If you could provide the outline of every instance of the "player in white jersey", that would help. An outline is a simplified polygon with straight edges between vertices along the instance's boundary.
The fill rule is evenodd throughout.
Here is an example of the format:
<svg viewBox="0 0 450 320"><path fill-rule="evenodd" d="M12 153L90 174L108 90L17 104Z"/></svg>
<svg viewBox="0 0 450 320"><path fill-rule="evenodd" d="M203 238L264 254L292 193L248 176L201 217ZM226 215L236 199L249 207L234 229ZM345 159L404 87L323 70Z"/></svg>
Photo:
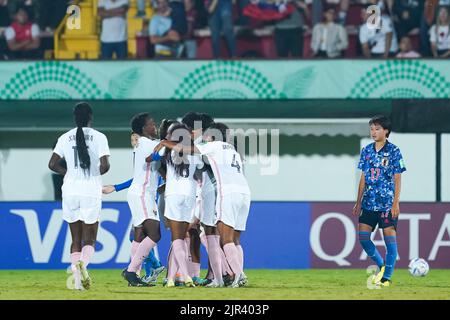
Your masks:
<svg viewBox="0 0 450 320"><path fill-rule="evenodd" d="M223 250L220 246L220 237L217 230L215 218L216 214L215 206L216 200L216 190L215 179L209 164L205 164L201 174L200 202L199 208L196 211L204 231L201 240L206 246L209 259L209 264L213 277L213 281L207 284L208 287L220 287L224 285L222 276L232 273L226 261ZM200 144L203 140L203 134L214 122L213 118L209 115L204 113L189 112L183 117L182 122L192 129L192 138L195 144ZM207 158L204 163L208 163ZM207 274L210 274L209 269Z"/></svg>
<svg viewBox="0 0 450 320"><path fill-rule="evenodd" d="M110 168L109 159L110 153L107 139L105 135L92 128L92 109L88 103L80 103L75 106L74 113L75 122L77 127L60 136L54 150L48 165L50 169L64 176L64 182L62 188L62 199L63 219L68 222L72 238L71 251L71 265L75 281L75 289L89 289L91 285L91 280L86 269L94 253L101 207L102 186L101 175L105 174ZM67 164L67 169L61 166L60 160L64 158Z"/></svg>
<svg viewBox="0 0 450 320"><path fill-rule="evenodd" d="M188 254L185 242L186 233L192 220L195 206L197 182L193 178L197 166L203 166L200 157L167 150L165 157L165 161L167 165L165 196L165 209L164 216L168 219L172 236L172 253L174 261L177 266L169 265L167 287L175 286L175 279L177 268L181 274L181 280L187 286L195 286L188 272L187 261ZM183 124L174 124L169 127L167 138L173 141L189 146L191 145L191 133L188 127Z"/></svg>
<svg viewBox="0 0 450 320"><path fill-rule="evenodd" d="M178 152L182 152L186 153L190 152L205 155L210 163L217 183L216 220L226 258L234 274L234 280L232 286L237 287L246 283L246 278L243 272L243 250L241 253L236 245L239 244L240 232L245 231L250 205L250 190L242 169L242 160L240 155L235 149L233 145L227 142L227 127L222 124L213 124L204 134L204 142L193 147L187 147L168 140L162 141L155 151L159 151L160 148L166 147Z"/></svg>
<svg viewBox="0 0 450 320"><path fill-rule="evenodd" d="M132 221L133 225L137 231L141 227L143 237L136 234L135 241L139 243L135 253L127 269L123 270L122 275L128 282L130 286L142 286L155 285L145 283L138 277L137 273L141 266L143 261L152 249L161 238L159 218L156 201L156 195L158 184L158 162L146 162L148 158L159 141L152 138L156 135L156 127L154 122L148 113L140 113L133 117L131 124L133 132L137 133L140 137L134 151L134 168L133 181L128 190L127 199L132 216Z"/></svg>

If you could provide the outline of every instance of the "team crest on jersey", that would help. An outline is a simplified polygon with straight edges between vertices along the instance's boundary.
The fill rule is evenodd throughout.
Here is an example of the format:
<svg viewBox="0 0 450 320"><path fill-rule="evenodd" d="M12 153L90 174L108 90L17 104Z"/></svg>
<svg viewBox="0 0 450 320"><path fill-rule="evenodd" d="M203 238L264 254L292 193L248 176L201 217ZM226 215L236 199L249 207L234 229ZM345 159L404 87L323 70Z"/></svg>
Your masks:
<svg viewBox="0 0 450 320"><path fill-rule="evenodd" d="M389 159L386 157L384 157L381 162L381 163L383 167L387 167L389 163Z"/></svg>

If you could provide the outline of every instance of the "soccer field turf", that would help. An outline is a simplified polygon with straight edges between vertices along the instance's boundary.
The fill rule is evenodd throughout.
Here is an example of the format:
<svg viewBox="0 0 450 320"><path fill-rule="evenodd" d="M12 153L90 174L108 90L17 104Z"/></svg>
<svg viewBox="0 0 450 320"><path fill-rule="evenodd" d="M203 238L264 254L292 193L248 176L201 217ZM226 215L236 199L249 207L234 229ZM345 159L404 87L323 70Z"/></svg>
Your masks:
<svg viewBox="0 0 450 320"><path fill-rule="evenodd" d="M129 288L120 275L121 270L91 270L91 276L93 280L93 286L89 291L79 292L66 289L67 273L61 270L39 271L0 271L0 299L54 299L59 300L82 299L125 299L190 300L265 299L282 300L301 299L417 299L450 299L450 270L431 270L427 276L422 278L414 278L404 269L395 270L393 287L369 290L366 284L367 277L364 270L319 270L246 270L249 280L249 286L242 288L164 288L160 281L156 287L138 288Z"/></svg>

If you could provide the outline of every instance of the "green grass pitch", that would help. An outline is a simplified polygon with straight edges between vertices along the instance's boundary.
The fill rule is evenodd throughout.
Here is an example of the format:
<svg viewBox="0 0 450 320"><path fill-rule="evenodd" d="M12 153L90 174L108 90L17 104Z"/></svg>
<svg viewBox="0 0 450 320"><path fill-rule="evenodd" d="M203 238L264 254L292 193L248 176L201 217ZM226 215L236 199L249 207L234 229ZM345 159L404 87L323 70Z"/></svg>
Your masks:
<svg viewBox="0 0 450 320"><path fill-rule="evenodd" d="M414 278L404 269L395 270L393 287L369 290L366 285L367 277L365 270L335 270L312 269L308 270L246 270L249 280L249 286L242 288L164 288L160 281L156 287L140 288L129 288L120 275L121 270L90 270L93 281L93 286L90 290L81 292L66 289L67 274L64 270L28 271L0 271L0 299L34 299L79 300L116 299L197 300L234 299L257 300L285 300L310 299L314 300L345 299L377 299L445 299L450 300L450 270L431 270L427 276L422 278Z"/></svg>

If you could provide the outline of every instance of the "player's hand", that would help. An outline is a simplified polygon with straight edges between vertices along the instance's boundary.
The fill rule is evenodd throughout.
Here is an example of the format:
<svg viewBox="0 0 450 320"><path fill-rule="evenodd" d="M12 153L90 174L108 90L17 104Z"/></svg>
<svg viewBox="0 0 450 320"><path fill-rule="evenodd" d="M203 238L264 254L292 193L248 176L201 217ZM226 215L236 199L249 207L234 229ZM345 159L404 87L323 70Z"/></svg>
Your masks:
<svg viewBox="0 0 450 320"><path fill-rule="evenodd" d="M392 218L394 218L394 219L398 218L398 217L400 213L400 209L399 204L398 202L394 202L392 207L391 210Z"/></svg>
<svg viewBox="0 0 450 320"><path fill-rule="evenodd" d="M163 141L165 140L161 141L154 149L153 152L159 152L164 146Z"/></svg>
<svg viewBox="0 0 450 320"><path fill-rule="evenodd" d="M115 191L115 187L112 185L107 185L103 186L102 190L103 194L109 194Z"/></svg>
<svg viewBox="0 0 450 320"><path fill-rule="evenodd" d="M353 208L352 213L355 216L359 216L361 212L361 204L357 203L356 203Z"/></svg>

